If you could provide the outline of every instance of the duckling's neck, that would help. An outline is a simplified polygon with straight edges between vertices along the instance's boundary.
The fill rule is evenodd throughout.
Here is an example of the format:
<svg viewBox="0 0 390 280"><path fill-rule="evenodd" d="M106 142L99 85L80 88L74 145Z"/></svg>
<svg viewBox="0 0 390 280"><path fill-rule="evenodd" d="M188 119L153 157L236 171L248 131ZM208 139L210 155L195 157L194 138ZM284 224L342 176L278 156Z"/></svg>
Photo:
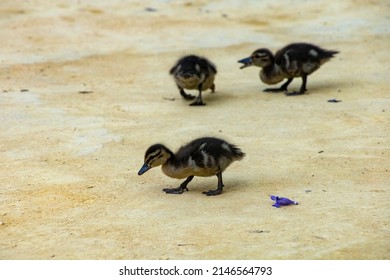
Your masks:
<svg viewBox="0 0 390 280"><path fill-rule="evenodd" d="M280 67L277 64L273 63L263 68L260 72L260 78L264 83L269 84L276 84L280 82L285 78Z"/></svg>

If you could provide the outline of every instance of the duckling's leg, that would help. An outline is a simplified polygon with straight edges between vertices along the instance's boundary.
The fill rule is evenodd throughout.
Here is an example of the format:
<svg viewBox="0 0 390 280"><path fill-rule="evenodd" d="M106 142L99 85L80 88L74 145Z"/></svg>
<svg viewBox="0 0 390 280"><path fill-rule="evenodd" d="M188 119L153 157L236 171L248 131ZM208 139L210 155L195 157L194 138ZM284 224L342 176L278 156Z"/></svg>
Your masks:
<svg viewBox="0 0 390 280"><path fill-rule="evenodd" d="M222 173L220 172L216 175L218 179L218 188L214 190L210 190L202 193L208 196L213 196L221 194L223 190L224 185L223 184L222 177Z"/></svg>
<svg viewBox="0 0 390 280"><path fill-rule="evenodd" d="M296 91L290 92L285 92L286 96L290 96L301 95L305 93L307 89L306 88L307 79L307 75L303 75L302 78L302 84L300 89L297 93Z"/></svg>
<svg viewBox="0 0 390 280"><path fill-rule="evenodd" d="M187 186L190 181L195 177L193 176L189 176L179 187L175 188L165 188L162 190L166 193L173 194L181 194L185 191L189 191L188 190Z"/></svg>
<svg viewBox="0 0 390 280"><path fill-rule="evenodd" d="M287 89L288 85L292 82L293 78L289 78L280 88L270 88L264 89L264 92L278 92L287 91Z"/></svg>
<svg viewBox="0 0 390 280"><path fill-rule="evenodd" d="M215 84L213 83L210 88L212 94L213 93L215 92Z"/></svg>
<svg viewBox="0 0 390 280"><path fill-rule="evenodd" d="M200 106L205 105L207 104L203 102L202 97L202 88L203 84L202 83L198 86L199 94L196 98L196 99L192 104L191 102L190 106Z"/></svg>
<svg viewBox="0 0 390 280"><path fill-rule="evenodd" d="M188 94L184 91L184 89L179 86L178 86L180 93L183 98L187 100L192 100L196 97L195 96Z"/></svg>

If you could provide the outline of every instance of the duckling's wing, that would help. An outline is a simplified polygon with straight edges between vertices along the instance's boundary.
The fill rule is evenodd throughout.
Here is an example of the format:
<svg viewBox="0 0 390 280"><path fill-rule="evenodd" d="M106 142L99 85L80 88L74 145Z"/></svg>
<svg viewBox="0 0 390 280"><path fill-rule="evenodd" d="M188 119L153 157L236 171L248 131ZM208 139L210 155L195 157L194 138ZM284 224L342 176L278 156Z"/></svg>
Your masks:
<svg viewBox="0 0 390 280"><path fill-rule="evenodd" d="M197 139L181 147L180 148L175 154L175 155L177 159L178 160L182 162L187 162L190 157L193 159L195 157L199 156L199 148L203 143L202 139Z"/></svg>
<svg viewBox="0 0 390 280"><path fill-rule="evenodd" d="M239 160L243 158L245 154L241 150L235 146L221 139L209 137L197 139L180 148L176 154L177 159L184 163L190 159L194 161L198 167L206 168L223 168L227 166L220 166L221 160L225 163L229 163L235 160Z"/></svg>
<svg viewBox="0 0 390 280"><path fill-rule="evenodd" d="M335 53L323 49L317 46L305 43L298 43L289 45L278 51L275 57L275 63L280 66L282 70L287 76L291 78L300 76L304 75L308 75L317 70L320 66L331 58Z"/></svg>
<svg viewBox="0 0 390 280"><path fill-rule="evenodd" d="M315 45L306 43L294 43L287 46L277 52L275 56L275 62L279 65L288 65L295 61L299 63L312 62L319 62L324 59L328 59L334 56L334 55L339 52L335 51L329 51Z"/></svg>
<svg viewBox="0 0 390 280"><path fill-rule="evenodd" d="M292 63L294 61L303 62L307 61L313 57L309 57L309 52L310 48L306 45L302 44L291 44L278 51L275 55L275 63L279 65L288 65Z"/></svg>
<svg viewBox="0 0 390 280"><path fill-rule="evenodd" d="M206 61L208 70L212 72L214 75L217 74L217 70L215 64L214 64L210 61L206 59L203 59Z"/></svg>
<svg viewBox="0 0 390 280"><path fill-rule="evenodd" d="M197 66L198 64L200 69L199 72L206 74L208 77L210 74L214 74L214 76L217 72L216 66L211 62L207 59L202 57L199 57L196 62Z"/></svg>

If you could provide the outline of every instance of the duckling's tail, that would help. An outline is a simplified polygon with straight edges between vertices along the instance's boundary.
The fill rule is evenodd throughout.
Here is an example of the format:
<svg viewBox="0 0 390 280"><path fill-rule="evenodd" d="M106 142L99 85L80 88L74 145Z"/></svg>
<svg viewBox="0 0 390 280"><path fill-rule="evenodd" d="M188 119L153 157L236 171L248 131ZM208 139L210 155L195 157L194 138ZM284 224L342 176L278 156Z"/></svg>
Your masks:
<svg viewBox="0 0 390 280"><path fill-rule="evenodd" d="M238 147L234 146L233 145L232 154L235 160L241 160L245 157L245 153L241 151Z"/></svg>
<svg viewBox="0 0 390 280"><path fill-rule="evenodd" d="M326 50L326 58L329 58L327 59L333 58L337 53L338 55L339 51L333 50Z"/></svg>
<svg viewBox="0 0 390 280"><path fill-rule="evenodd" d="M322 49L323 52L322 53L320 57L320 64L323 64L333 58L335 55L339 53L339 51L333 50L326 50Z"/></svg>

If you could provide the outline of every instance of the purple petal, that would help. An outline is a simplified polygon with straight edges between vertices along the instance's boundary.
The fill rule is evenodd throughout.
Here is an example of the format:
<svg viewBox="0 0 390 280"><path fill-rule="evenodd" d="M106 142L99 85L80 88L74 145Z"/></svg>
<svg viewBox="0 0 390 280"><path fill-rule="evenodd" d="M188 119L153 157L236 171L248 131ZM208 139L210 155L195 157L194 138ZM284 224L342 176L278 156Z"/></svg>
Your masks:
<svg viewBox="0 0 390 280"><path fill-rule="evenodd" d="M280 197L272 195L272 196L269 197L276 202L273 206L279 208L280 206L284 206L291 205L291 204L298 205L298 202L294 201L284 197Z"/></svg>
<svg viewBox="0 0 390 280"><path fill-rule="evenodd" d="M291 200L287 198L281 197L276 201L280 204L283 205L287 205L294 204L294 201Z"/></svg>

